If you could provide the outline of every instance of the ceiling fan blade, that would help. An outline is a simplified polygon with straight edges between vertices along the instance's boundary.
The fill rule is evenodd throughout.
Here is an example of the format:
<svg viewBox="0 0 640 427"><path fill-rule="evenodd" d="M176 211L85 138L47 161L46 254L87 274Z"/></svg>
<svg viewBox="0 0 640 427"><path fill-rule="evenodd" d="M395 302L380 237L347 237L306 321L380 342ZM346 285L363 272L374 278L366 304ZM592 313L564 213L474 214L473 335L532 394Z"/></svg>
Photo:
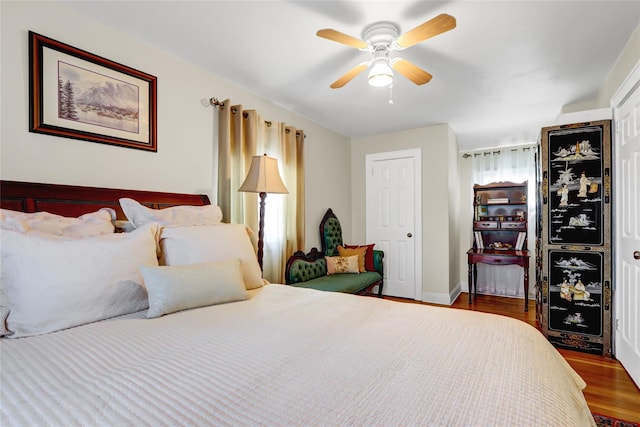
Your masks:
<svg viewBox="0 0 640 427"><path fill-rule="evenodd" d="M398 59L393 62L392 66L394 70L395 70L410 80L417 85L421 85L427 83L432 79L432 75L418 67L409 61L402 59Z"/></svg>
<svg viewBox="0 0 640 427"><path fill-rule="evenodd" d="M357 75L368 68L368 63L364 62L356 66L350 70L329 86L334 89L342 87L353 79Z"/></svg>
<svg viewBox="0 0 640 427"><path fill-rule="evenodd" d="M333 29L322 29L317 31L316 35L320 37L324 38L344 44L358 49L365 49L368 47L367 43L359 39Z"/></svg>
<svg viewBox="0 0 640 427"><path fill-rule="evenodd" d="M407 48L425 40L450 30L456 27L456 22L455 18L447 14L441 14L436 17L399 36L396 41L396 44L401 48Z"/></svg>

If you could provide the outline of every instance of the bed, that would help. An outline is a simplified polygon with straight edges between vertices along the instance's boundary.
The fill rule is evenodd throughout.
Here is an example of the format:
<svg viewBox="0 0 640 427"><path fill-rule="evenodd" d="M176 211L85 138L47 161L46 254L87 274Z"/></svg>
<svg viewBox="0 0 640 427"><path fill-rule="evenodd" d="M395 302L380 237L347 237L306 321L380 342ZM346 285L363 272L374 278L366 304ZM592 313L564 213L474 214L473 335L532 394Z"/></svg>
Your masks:
<svg viewBox="0 0 640 427"><path fill-rule="evenodd" d="M245 298L232 302L216 303L148 318L152 305L149 287L149 310L139 310L60 330L18 338L0 338L1 376L1 426L160 426L164 425L267 426L357 425L394 426L580 426L595 425L582 393L585 383L537 330L523 322L495 315L271 284L248 288ZM24 183L0 181L1 208L34 212L40 210L77 217L105 206L115 209L119 220L126 219L117 202L122 196L138 200L150 209L210 204L205 196ZM235 247L232 241L215 242L223 248ZM3 246L3 276L8 257Z"/></svg>

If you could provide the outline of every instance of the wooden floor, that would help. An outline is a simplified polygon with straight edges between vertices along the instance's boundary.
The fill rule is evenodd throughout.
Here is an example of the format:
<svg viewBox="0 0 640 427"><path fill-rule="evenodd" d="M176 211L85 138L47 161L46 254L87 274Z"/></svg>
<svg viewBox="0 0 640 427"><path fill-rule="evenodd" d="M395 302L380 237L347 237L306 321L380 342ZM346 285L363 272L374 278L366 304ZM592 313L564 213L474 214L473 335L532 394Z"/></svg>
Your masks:
<svg viewBox="0 0 640 427"><path fill-rule="evenodd" d="M587 384L584 394L592 412L612 417L640 423L640 391L617 360L575 351L560 349L558 350L578 374L584 379ZM468 302L468 293L462 293L451 307L455 308L500 314L527 322L536 328L535 309L534 301L529 301L529 311L524 313L524 301L520 299L509 298L485 295L478 295L470 305ZM407 302L415 302L415 301L389 297L384 298Z"/></svg>

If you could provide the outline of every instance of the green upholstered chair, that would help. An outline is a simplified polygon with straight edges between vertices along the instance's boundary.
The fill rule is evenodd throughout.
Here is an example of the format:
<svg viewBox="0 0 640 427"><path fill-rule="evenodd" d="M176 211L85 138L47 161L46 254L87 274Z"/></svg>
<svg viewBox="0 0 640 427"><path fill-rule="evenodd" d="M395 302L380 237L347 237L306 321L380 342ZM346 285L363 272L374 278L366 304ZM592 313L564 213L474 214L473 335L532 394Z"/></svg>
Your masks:
<svg viewBox="0 0 640 427"><path fill-rule="evenodd" d="M338 246L343 244L341 223L329 207L319 226L322 249L322 253L313 247L307 255L301 251L294 253L287 262L285 274L286 284L294 286L311 288L328 291L361 294L370 293L372 288L378 286L377 296L382 297L383 279L383 251L374 250L374 267L376 271L369 271L357 274L336 274L328 276L325 256L338 256Z"/></svg>

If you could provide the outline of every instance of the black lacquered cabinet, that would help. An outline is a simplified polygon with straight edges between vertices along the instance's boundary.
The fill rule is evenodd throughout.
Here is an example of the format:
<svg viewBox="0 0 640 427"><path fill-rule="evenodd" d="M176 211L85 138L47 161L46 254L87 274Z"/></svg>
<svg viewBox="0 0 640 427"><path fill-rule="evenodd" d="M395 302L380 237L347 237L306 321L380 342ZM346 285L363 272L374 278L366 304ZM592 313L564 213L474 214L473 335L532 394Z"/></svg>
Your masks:
<svg viewBox="0 0 640 427"><path fill-rule="evenodd" d="M542 128L539 150L539 229L537 247L536 297L537 305L536 313L540 327L551 343L558 347L611 356L612 263L611 254L611 121L606 120Z"/></svg>

